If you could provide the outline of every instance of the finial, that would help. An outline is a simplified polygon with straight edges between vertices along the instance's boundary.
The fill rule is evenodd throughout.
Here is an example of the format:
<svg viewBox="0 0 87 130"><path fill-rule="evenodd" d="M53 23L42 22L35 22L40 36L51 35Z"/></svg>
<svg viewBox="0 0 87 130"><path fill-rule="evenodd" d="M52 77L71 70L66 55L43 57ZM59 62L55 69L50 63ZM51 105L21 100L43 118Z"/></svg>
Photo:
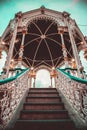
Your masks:
<svg viewBox="0 0 87 130"><path fill-rule="evenodd" d="M40 7L43 9L46 7L43 5Z"/></svg>
<svg viewBox="0 0 87 130"><path fill-rule="evenodd" d="M45 6L43 4L41 7L41 13L44 14L45 12Z"/></svg>

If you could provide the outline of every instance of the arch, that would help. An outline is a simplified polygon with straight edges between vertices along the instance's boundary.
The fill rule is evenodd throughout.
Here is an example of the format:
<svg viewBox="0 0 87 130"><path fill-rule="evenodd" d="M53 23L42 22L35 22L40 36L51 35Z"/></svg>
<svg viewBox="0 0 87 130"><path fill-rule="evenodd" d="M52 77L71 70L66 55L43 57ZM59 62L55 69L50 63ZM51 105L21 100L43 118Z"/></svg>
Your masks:
<svg viewBox="0 0 87 130"><path fill-rule="evenodd" d="M29 27L27 26L33 22L33 21L42 20L43 19L50 20L56 24L58 25L56 26L61 25L61 22L63 25L64 21L63 23L62 19L59 19L53 16L51 16L46 14L42 15L44 14L40 15L36 15L31 17L32 18L27 18L25 22L23 23L27 25L24 26Z"/></svg>
<svg viewBox="0 0 87 130"><path fill-rule="evenodd" d="M2 58L0 60L1 64L2 63L0 67L0 72L1 72L5 64L6 59L7 55L6 51L3 50L2 53Z"/></svg>
<svg viewBox="0 0 87 130"><path fill-rule="evenodd" d="M41 65L35 68L36 75L38 71L42 69L44 69L48 71L49 71L50 74L51 68L45 65Z"/></svg>
<svg viewBox="0 0 87 130"><path fill-rule="evenodd" d="M73 52L69 35L66 25L65 16L69 16L70 15L66 12L60 12L48 9L44 8L46 7L41 7L41 8L24 13L23 13L21 18L19 22L21 21L21 27L26 26L28 30L27 31L24 42L24 49L22 61L25 65L27 67L32 67L32 66L37 69L36 70L37 72L38 68L37 66L40 66L39 70L40 69L42 64L47 66L46 67L42 67L47 69L50 71L50 70L52 67L52 66L57 67L62 66L60 65L64 63L64 57L62 49L62 43L60 35L60 33L58 33L59 27L59 26L64 27L63 29L64 33L63 37L66 49L67 55L67 56L70 60L73 56ZM20 47L22 39L22 27L21 29L19 25L19 29L17 33L17 38L20 39L17 44L14 45L13 56L17 64L17 61L19 54ZM77 32L75 28L77 27L74 20L73 19L69 17L71 29L72 29L73 33L78 32L78 33L80 36L80 38L82 38L81 35L82 36L78 29ZM77 44L80 42L79 38L75 37L75 40L78 48L81 45ZM15 19L12 19L14 20L10 23L14 25L14 23L13 23ZM10 46L10 42L8 40L9 44ZM6 34L6 38L8 37ZM48 68L45 68L47 67L48 65ZM50 69L48 69L49 67Z"/></svg>
<svg viewBox="0 0 87 130"><path fill-rule="evenodd" d="M36 74L36 86L35 84L36 88L47 88L51 86L50 74L48 70L46 69L39 69Z"/></svg>

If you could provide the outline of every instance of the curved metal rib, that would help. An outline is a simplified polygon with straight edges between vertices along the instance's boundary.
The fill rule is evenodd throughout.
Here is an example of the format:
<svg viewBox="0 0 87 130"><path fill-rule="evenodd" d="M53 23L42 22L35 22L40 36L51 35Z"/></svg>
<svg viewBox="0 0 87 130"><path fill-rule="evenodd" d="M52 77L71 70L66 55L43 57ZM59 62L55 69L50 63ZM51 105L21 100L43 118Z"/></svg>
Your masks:
<svg viewBox="0 0 87 130"><path fill-rule="evenodd" d="M55 67L56 67L62 56L60 57L59 57L55 65Z"/></svg>
<svg viewBox="0 0 87 130"><path fill-rule="evenodd" d="M45 31L44 35L45 35L52 25L54 23L52 22Z"/></svg>
<svg viewBox="0 0 87 130"><path fill-rule="evenodd" d="M32 67L34 65L34 61L35 59L39 48L43 39L41 39L39 43L35 52L34 59L33 57L33 62Z"/></svg>
<svg viewBox="0 0 87 130"><path fill-rule="evenodd" d="M25 59L29 65L30 66L32 65L30 64L27 57L23 56L23 59Z"/></svg>
<svg viewBox="0 0 87 130"><path fill-rule="evenodd" d="M57 33L53 33L49 34L46 34L46 36L57 35L59 34Z"/></svg>
<svg viewBox="0 0 87 130"><path fill-rule="evenodd" d="M40 37L39 37L37 38L36 38L28 42L24 45L24 47L28 45L36 40L40 39Z"/></svg>
<svg viewBox="0 0 87 130"><path fill-rule="evenodd" d="M33 33L27 33L27 34L37 36L41 36L39 34Z"/></svg>
<svg viewBox="0 0 87 130"><path fill-rule="evenodd" d="M54 66L54 64L51 52L46 40L44 38L45 43L47 47L48 51L49 52L52 63L52 66Z"/></svg>
<svg viewBox="0 0 87 130"><path fill-rule="evenodd" d="M16 53L13 58L17 57L15 56L19 53L19 49L17 52L16 48L14 48Z"/></svg>
<svg viewBox="0 0 87 130"><path fill-rule="evenodd" d="M62 44L55 40L51 38L47 37L46 38L56 43L61 46L62 46Z"/></svg>
<svg viewBox="0 0 87 130"><path fill-rule="evenodd" d="M37 25L35 22L32 22L39 31L41 34L42 35L43 34L41 30Z"/></svg>

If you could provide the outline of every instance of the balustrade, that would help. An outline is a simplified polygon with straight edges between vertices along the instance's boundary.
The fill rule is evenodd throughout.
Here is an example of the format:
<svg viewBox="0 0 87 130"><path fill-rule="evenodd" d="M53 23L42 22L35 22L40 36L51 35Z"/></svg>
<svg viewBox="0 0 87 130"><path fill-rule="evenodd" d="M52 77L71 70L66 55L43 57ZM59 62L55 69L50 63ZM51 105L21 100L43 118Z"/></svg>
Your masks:
<svg viewBox="0 0 87 130"><path fill-rule="evenodd" d="M26 72L20 75L19 73L19 76L14 78L14 80L0 85L0 127L6 127L6 126L11 119L18 106L24 95L28 89L28 71L26 71Z"/></svg>
<svg viewBox="0 0 87 130"><path fill-rule="evenodd" d="M79 78L78 82L73 79L70 79L70 73L68 76L68 72L66 76L65 73L62 73L64 72L59 70L58 73L58 79L56 81L56 86L61 92L65 97L68 102L71 106L73 108L83 121L87 122L87 80L83 79L82 78L81 82Z"/></svg>

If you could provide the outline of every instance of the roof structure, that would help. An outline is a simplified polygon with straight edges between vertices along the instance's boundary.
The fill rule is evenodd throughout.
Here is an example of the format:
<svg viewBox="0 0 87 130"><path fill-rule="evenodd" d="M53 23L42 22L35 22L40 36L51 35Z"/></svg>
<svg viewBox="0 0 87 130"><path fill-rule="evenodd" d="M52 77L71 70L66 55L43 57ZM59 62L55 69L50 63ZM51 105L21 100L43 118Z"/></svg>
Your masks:
<svg viewBox="0 0 87 130"><path fill-rule="evenodd" d="M53 10L47 9L43 6L41 8L27 12L23 13L22 12L16 13L21 15L19 24L17 32L15 44L14 43L13 57L16 61L18 60L20 48L22 40L23 35L22 31L22 27L26 27L27 28L27 32L25 36L24 43L24 48L23 55L22 59L25 64L30 67L32 66L36 67L40 65L46 65L50 67L55 66L55 67L60 66L60 64L64 63L64 60L62 46L62 41L60 33L58 33L60 27L63 27L63 35L64 43L66 48L68 60L70 60L73 56L73 54L71 42L68 27L67 29L67 25L65 21L66 16L68 16L68 20L76 45L78 49L81 48L82 37L82 33L81 32L76 24L75 19L74 21L71 17L70 19L70 14L66 12L58 12ZM4 41L6 44L6 48L9 49L10 42L12 34L12 28L15 29L14 27L14 23L15 19L11 20L2 37Z"/></svg>

